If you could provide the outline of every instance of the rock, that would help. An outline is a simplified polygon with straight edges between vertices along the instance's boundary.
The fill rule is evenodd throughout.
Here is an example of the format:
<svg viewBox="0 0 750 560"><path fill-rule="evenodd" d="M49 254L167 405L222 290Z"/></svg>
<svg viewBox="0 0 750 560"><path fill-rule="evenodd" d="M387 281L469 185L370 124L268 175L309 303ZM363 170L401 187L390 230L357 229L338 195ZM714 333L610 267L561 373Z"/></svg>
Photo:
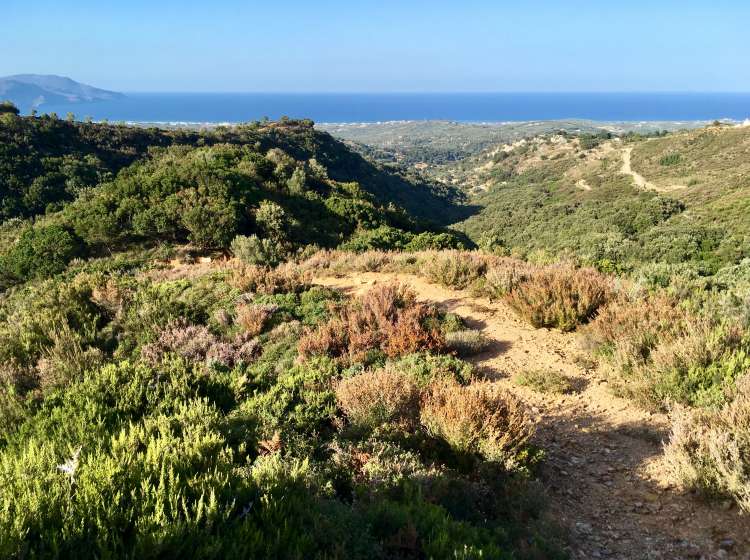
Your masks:
<svg viewBox="0 0 750 560"><path fill-rule="evenodd" d="M733 549L735 545L735 541L733 539L729 538L725 538L720 541L719 545L720 549L724 551L728 551Z"/></svg>
<svg viewBox="0 0 750 560"><path fill-rule="evenodd" d="M588 535L592 533L593 529L591 525L587 523L580 522L576 522L576 529L579 533Z"/></svg>

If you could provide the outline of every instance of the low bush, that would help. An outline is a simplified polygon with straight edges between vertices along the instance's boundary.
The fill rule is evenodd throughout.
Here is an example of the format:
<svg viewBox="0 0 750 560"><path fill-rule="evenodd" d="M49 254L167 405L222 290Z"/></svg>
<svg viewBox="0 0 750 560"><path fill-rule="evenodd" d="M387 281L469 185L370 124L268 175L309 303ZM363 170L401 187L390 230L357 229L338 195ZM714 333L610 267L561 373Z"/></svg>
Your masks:
<svg viewBox="0 0 750 560"><path fill-rule="evenodd" d="M592 269L576 269L570 266L562 265L541 268L529 276L505 296L505 300L525 319L535 327L553 327L565 331L572 331L578 326L591 320L597 312L612 296L612 286L610 280Z"/></svg>
<svg viewBox="0 0 750 560"><path fill-rule="evenodd" d="M532 274L532 267L525 262L508 259L490 267L487 271L481 290L481 294L489 297L490 301L499 300L507 296Z"/></svg>
<svg viewBox="0 0 750 560"><path fill-rule="evenodd" d="M268 321L278 308L272 305L254 304L242 304L236 308L236 314L235 323L240 326L245 334L251 338L257 336L262 332Z"/></svg>
<svg viewBox="0 0 750 560"><path fill-rule="evenodd" d="M489 346L489 342L481 331L472 329L466 329L446 333L445 337L446 347L450 350L455 352L460 356L470 356L482 352Z"/></svg>
<svg viewBox="0 0 750 560"><path fill-rule="evenodd" d="M387 362L387 367L391 367L406 374L423 388L436 380L448 380L463 384L467 384L474 376L474 366L452 355L443 355L426 352L420 352L406 355L394 360Z"/></svg>
<svg viewBox="0 0 750 560"><path fill-rule="evenodd" d="M371 430L383 424L394 422L410 426L414 425L418 419L420 392L414 380L406 374L395 369L378 369L374 371L369 371L343 379L336 387L336 401L351 423L358 427Z"/></svg>
<svg viewBox="0 0 750 560"><path fill-rule="evenodd" d="M670 153L660 158L659 162L661 166L672 166L681 163L682 159L681 155L678 153Z"/></svg>
<svg viewBox="0 0 750 560"><path fill-rule="evenodd" d="M245 235L238 235L231 242L230 249L233 255L242 262L249 265L257 265L273 267L279 264L283 259L284 251L278 243L269 238L260 239L257 235L243 236Z"/></svg>
<svg viewBox="0 0 750 560"><path fill-rule="evenodd" d="M141 356L148 364L157 365L169 354L174 354L196 364L217 364L227 367L242 363L251 363L257 356L258 349L257 343L252 340L252 336L242 333L229 342L225 342L214 335L204 326L189 325L184 319L179 319L170 323L159 333L156 341L145 345L141 349Z"/></svg>
<svg viewBox="0 0 750 560"><path fill-rule="evenodd" d="M469 253L453 251L436 253L428 253L423 256L420 272L432 282L456 289L466 289L486 272L486 261L477 253Z"/></svg>
<svg viewBox="0 0 750 560"><path fill-rule="evenodd" d="M422 350L438 350L444 346L444 339L439 327L439 314L435 308L416 302L414 293L397 283L375 287L362 296L340 308L330 320L313 329L309 329L301 339L298 348L301 356L305 358L315 355L327 355L333 357L346 357L355 361L364 359L371 352L378 351L387 356L394 357Z"/></svg>
<svg viewBox="0 0 750 560"><path fill-rule="evenodd" d="M635 398L648 407L664 408L673 402L706 407L720 406L734 386L734 382L750 368L750 342L744 328L739 322L712 318L692 312L671 297L661 294L634 300L618 298L605 307L594 322L586 330L588 341L596 353L608 360L613 367L609 370L614 389L621 394Z"/></svg>
<svg viewBox="0 0 750 560"><path fill-rule="evenodd" d="M736 380L750 370L750 341L746 340L743 332L736 326L723 325L713 326L702 321L692 325L677 338L664 340L652 353L650 363L642 366L639 377L645 386L647 399L658 406L674 402L703 407L716 407L724 403L729 393L733 390Z"/></svg>
<svg viewBox="0 0 750 560"><path fill-rule="evenodd" d="M529 387L535 391L543 393L562 394L572 391L572 384L570 379L560 372L552 370L544 370L540 369L522 372L516 375L514 379L519 385Z"/></svg>
<svg viewBox="0 0 750 560"><path fill-rule="evenodd" d="M30 228L25 230L5 254L0 255L0 270L5 274L23 281L35 278L46 278L62 272L71 260L84 255L85 246L82 240L71 230L65 227L54 225Z"/></svg>
<svg viewBox="0 0 750 560"><path fill-rule="evenodd" d="M672 480L682 488L701 491L710 495L731 496L745 512L750 512L750 376L746 376L738 384L733 399L718 410L696 410L678 406L672 413L672 433L665 447L665 462Z"/></svg>
<svg viewBox="0 0 750 560"><path fill-rule="evenodd" d="M311 286L309 272L304 271L297 265L293 263L286 263L271 269L266 267L254 265L247 266L243 265L235 265L232 270L232 274L229 283L241 292L247 292L270 295L281 293L299 293L306 290Z"/></svg>
<svg viewBox="0 0 750 560"><path fill-rule="evenodd" d="M424 400L421 411L421 421L429 434L444 440L458 453L479 455L485 459L511 466L517 462L518 455L531 436L532 428L521 403L515 398L492 383L484 382L476 382L466 386L444 381L437 381L430 386Z"/></svg>

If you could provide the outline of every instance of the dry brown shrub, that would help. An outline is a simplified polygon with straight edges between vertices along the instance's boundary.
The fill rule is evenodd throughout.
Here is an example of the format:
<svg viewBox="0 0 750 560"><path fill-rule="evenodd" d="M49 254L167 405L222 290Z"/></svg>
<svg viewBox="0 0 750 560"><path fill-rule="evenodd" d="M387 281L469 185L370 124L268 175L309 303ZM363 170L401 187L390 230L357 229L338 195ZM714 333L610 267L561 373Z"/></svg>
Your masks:
<svg viewBox="0 0 750 560"><path fill-rule="evenodd" d="M484 351L489 347L490 342L480 330L472 329L462 329L462 330L450 332L445 335L446 344L447 348L460 356L471 356Z"/></svg>
<svg viewBox="0 0 750 560"><path fill-rule="evenodd" d="M374 287L368 292L335 311L333 318L313 329L308 329L299 342L298 349L303 358L318 354L324 354L334 357L346 356L355 361L364 357L369 351L377 349L393 357L420 350L441 349L444 344L443 335L436 326L438 314L436 308L416 302L414 293L403 285L387 284Z"/></svg>
<svg viewBox="0 0 750 560"><path fill-rule="evenodd" d="M396 357L420 351L439 351L444 349L445 345L444 336L436 326L431 327L426 324L438 313L433 307L422 304L417 304L400 312L395 322L384 325L385 339L381 347L388 357Z"/></svg>
<svg viewBox="0 0 750 560"><path fill-rule="evenodd" d="M672 431L670 439L665 448L665 463L672 482L685 489L698 490L710 494L732 496L743 510L750 513L750 374L746 376L737 383L737 390L733 400L717 411L701 411L677 406L672 413Z"/></svg>
<svg viewBox="0 0 750 560"><path fill-rule="evenodd" d="M373 250L360 253L354 253L337 250L321 250L300 263L300 267L306 271L317 273L330 273L336 275L341 275L353 272L416 272L414 265L419 261L418 253L403 253Z"/></svg>
<svg viewBox="0 0 750 560"><path fill-rule="evenodd" d="M595 320L585 329L584 334L593 348L607 348L611 349L619 366L628 368L645 363L649 360L652 351L658 343L666 338L672 338L685 330L685 326L689 319L688 314L679 306L679 302L669 296L661 294L634 301L623 296L613 299L599 311Z"/></svg>
<svg viewBox="0 0 750 560"><path fill-rule="evenodd" d="M347 340L344 322L339 318L333 318L312 329L307 329L301 337L298 343L298 352L303 358L307 358L316 355L340 356L346 354L348 340Z"/></svg>
<svg viewBox="0 0 750 560"><path fill-rule="evenodd" d="M258 453L261 455L267 455L275 453L281 451L283 446L280 433L276 430L270 439L262 440L258 441Z"/></svg>
<svg viewBox="0 0 750 560"><path fill-rule="evenodd" d="M232 274L229 280L230 285L243 292L249 292L270 295L278 293L298 293L310 288L311 272L304 270L294 263L290 262L282 264L275 268L270 268L254 265L245 265L235 260L232 269Z"/></svg>
<svg viewBox="0 0 750 560"><path fill-rule="evenodd" d="M249 304L240 304L237 308L235 321L250 337L254 337L260 334L273 314L278 309L271 305Z"/></svg>
<svg viewBox="0 0 750 560"><path fill-rule="evenodd" d="M532 427L521 402L511 394L490 382L476 382L464 387L452 382L440 380L430 386L423 400L420 420L430 435L444 439L454 450L463 453L479 454L487 460L501 462L510 468L515 462L519 452L532 435Z"/></svg>
<svg viewBox="0 0 750 560"><path fill-rule="evenodd" d="M554 327L566 332L574 330L578 325L585 323L594 317L599 308L613 296L613 287L610 279L592 269L577 269L569 265L556 265L537 269L506 295L505 299L514 310L535 327Z"/></svg>
<svg viewBox="0 0 750 560"><path fill-rule="evenodd" d="M116 281L112 279L107 279L104 283L92 288L91 295L91 300L96 304L113 314L122 308L126 295Z"/></svg>
<svg viewBox="0 0 750 560"><path fill-rule="evenodd" d="M365 372L343 380L336 385L336 398L339 405L352 424L365 428L372 429L386 423L397 422L412 427L417 421L419 413L420 390L412 378L401 372L390 369L379 369L371 372Z"/></svg>

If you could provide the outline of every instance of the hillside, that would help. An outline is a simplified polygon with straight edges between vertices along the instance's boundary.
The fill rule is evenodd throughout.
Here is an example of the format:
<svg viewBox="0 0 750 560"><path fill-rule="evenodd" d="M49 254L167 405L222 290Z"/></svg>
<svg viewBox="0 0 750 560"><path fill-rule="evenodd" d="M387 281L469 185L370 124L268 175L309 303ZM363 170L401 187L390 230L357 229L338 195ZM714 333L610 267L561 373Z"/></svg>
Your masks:
<svg viewBox="0 0 750 560"><path fill-rule="evenodd" d="M618 122L607 123L582 120L560 120L556 121L542 121L495 123L464 123L445 121L401 121L377 123L345 123L341 124L321 123L316 127L350 143L358 151L377 161L397 164L429 173L436 167L447 166L478 154L499 144L509 144L538 136L563 133L572 135L585 134L612 133L618 134L633 133L647 134L663 130L671 130L700 126L695 122L644 122L640 123Z"/></svg>
<svg viewBox="0 0 750 560"><path fill-rule="evenodd" d="M0 100L8 100L16 104L25 111L42 107L46 104L64 105L69 104L73 105L77 103L116 99L123 97L121 93L101 89L74 81L66 77L52 75L20 74L0 78Z"/></svg>
<svg viewBox="0 0 750 560"><path fill-rule="evenodd" d="M142 245L192 243L197 250L226 250L237 235L260 235L268 238L262 254L273 259L311 243L330 248L350 240L353 246L364 248L402 248L413 242L421 247L461 245L456 235L432 232L465 213L460 190L413 181L367 161L325 133L315 131L308 120L249 125L210 131L168 131L102 124L65 122L51 117L19 117L7 112L0 120L0 188L4 225L0 233L6 244L0 254L0 285L61 269L70 259ZM45 258L28 254L41 252L44 246Z"/></svg>
<svg viewBox="0 0 750 560"><path fill-rule="evenodd" d="M471 202L483 209L457 227L488 247L524 254L539 250L551 253L569 252L599 266L614 268L649 262L690 263L708 271L750 256L747 177L749 128L722 126L648 137L627 135L620 138L547 136L498 147L438 172L475 193Z"/></svg>
<svg viewBox="0 0 750 560"><path fill-rule="evenodd" d="M260 558L396 560L424 558L589 560L593 558L744 558L750 550L750 432L750 250L746 209L749 128L710 127L668 134L548 133L488 147L459 161L425 167L421 172L375 163L307 121L256 122L229 128L164 130L18 116L13 107L0 108L0 177L4 212L0 235L0 558Z"/></svg>
<svg viewBox="0 0 750 560"><path fill-rule="evenodd" d="M404 208L415 216L437 222L445 222L456 216L463 194L457 189L412 182L391 170L385 170L368 162L325 133L319 133L306 125L241 126L230 129L224 127L210 131L146 129L97 123L82 123L68 122L46 116L39 118L17 118L7 115L0 123L0 189L4 197L0 218L30 215L44 211L46 204L73 199L77 188L90 187L146 155L151 148L175 145L203 146L216 144L251 145L265 152L277 147L300 161L314 159L326 168L332 179L342 182L358 182L383 205L394 204Z"/></svg>

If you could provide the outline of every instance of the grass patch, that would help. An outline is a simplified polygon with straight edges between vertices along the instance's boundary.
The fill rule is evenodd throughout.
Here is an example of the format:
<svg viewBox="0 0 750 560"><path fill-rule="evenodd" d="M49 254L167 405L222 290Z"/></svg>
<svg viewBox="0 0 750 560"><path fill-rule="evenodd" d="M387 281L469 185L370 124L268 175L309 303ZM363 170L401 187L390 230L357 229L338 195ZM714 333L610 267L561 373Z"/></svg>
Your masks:
<svg viewBox="0 0 750 560"><path fill-rule="evenodd" d="M564 394L572 392L573 388L573 384L569 377L559 372L551 370L540 370L532 370L520 373L514 377L514 381L518 384L532 389L537 392L551 394Z"/></svg>

